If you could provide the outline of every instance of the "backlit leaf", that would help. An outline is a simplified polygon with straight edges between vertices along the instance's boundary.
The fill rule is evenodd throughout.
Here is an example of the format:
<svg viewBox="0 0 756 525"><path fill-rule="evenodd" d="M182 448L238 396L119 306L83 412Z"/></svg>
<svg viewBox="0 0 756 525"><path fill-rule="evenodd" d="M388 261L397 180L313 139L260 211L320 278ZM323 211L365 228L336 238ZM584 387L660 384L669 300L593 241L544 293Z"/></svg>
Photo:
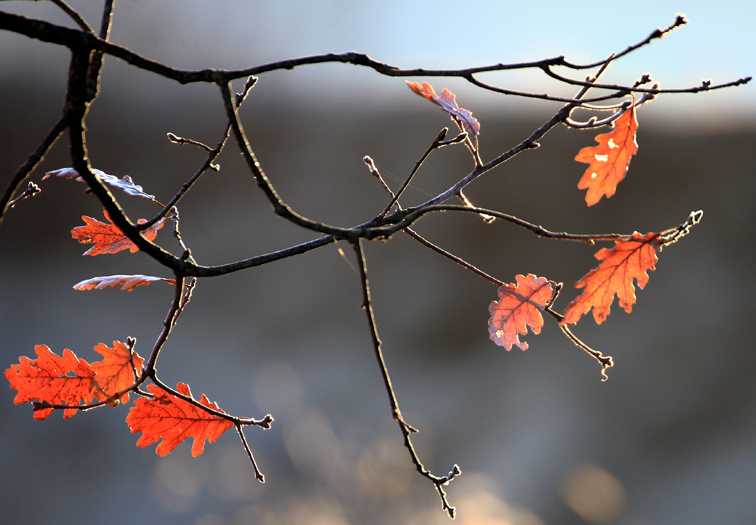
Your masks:
<svg viewBox="0 0 756 525"><path fill-rule="evenodd" d="M157 281L164 281L170 284L175 284L175 280L171 279L141 275L113 275L111 276L95 277L77 283L73 288L77 290L103 289L109 287L114 287L122 285L121 290L128 291L133 290L136 286L147 285Z"/></svg>
<svg viewBox="0 0 756 525"><path fill-rule="evenodd" d="M135 381L134 370L139 374L144 360L122 343L115 341L112 350L103 343L94 348L105 359L90 364L76 356L72 351L65 349L62 356L55 355L47 346L41 345L35 346L35 351L38 357L35 361L22 356L18 365L13 365L4 372L11 388L18 391L14 400L15 404L34 401L44 402L53 405L72 405L88 404L96 398L101 401L130 386ZM55 408L42 408L34 410L34 419L45 420ZM64 418L71 418L78 410L76 409L64 409ZM128 394L124 394L119 401L128 402Z"/></svg>
<svg viewBox="0 0 756 525"><path fill-rule="evenodd" d="M489 307L490 314L489 325L490 338L498 345L510 350L513 344L524 350L528 349L528 343L519 341L519 335L525 335L529 326L535 334L539 334L543 324L543 318L541 314L552 297L553 293L549 280L530 274L526 276L516 275L517 284L505 284L498 289L499 301L493 301Z"/></svg>
<svg viewBox="0 0 756 525"><path fill-rule="evenodd" d="M634 278L642 290L649 280L647 270L654 270L657 259L656 253L662 249L658 233L650 233L643 235L636 232L624 241L615 241L616 245L611 249L602 249L594 255L601 262L598 267L592 270L576 283L575 288L584 288L583 293L566 308L564 319L559 323L565 325L575 324L583 314L588 313L593 307L593 315L597 324L601 324L609 314L615 295L618 297L620 306L630 313L633 305L636 301L635 290L633 283Z"/></svg>
<svg viewBox="0 0 756 525"><path fill-rule="evenodd" d="M93 349L101 354L104 359L98 362L92 363L91 367L95 373L92 383L92 388L98 400L102 401L131 386L136 379L135 372L140 375L144 359L134 352L125 344L118 341L113 341L114 348L109 348L102 342ZM122 403L128 402L130 394L126 393L117 400Z"/></svg>
<svg viewBox="0 0 756 525"><path fill-rule="evenodd" d="M156 453L161 456L168 454L181 442L190 437L194 438L192 456L198 456L203 452L205 439L212 443L234 424L229 420L207 412L185 400L175 396L155 385L148 385L148 389L155 397L151 399L140 398L136 400L126 419L132 433L142 432L143 436L137 442L137 446L145 447L161 439L164 440L156 447ZM178 383L177 390L184 395L191 397L190 389L186 384ZM221 411L215 403L210 403L203 393L200 404Z"/></svg>
<svg viewBox="0 0 756 525"><path fill-rule="evenodd" d="M113 224L106 210L102 210L110 225L86 216L81 216L87 225L74 228L71 232L72 237L82 243L92 243L96 245L86 251L83 255L113 254L128 248L132 253L140 249L123 234L121 230ZM154 240L159 229L164 225L165 217L147 229L142 232L142 236L149 241ZM147 221L141 218L137 223L142 224Z"/></svg>
<svg viewBox="0 0 756 525"><path fill-rule="evenodd" d="M598 135L596 139L600 146L586 147L581 150L575 158L576 161L590 164L580 181L578 185L578 189L587 189L586 201L589 206L596 204L603 196L610 197L614 195L617 185L625 176L632 156L637 152L638 146L635 140L635 136L638 125L635 113L635 106L631 106L614 124L614 129L611 133Z"/></svg>
<svg viewBox="0 0 756 525"><path fill-rule="evenodd" d="M95 373L91 366L84 360L80 360L72 351L65 349L62 356L55 355L47 346L39 345L34 347L38 358L33 361L26 357L22 356L18 365L13 365L5 371L5 376L9 380L11 388L18 391L13 403L18 404L37 400L59 405L79 405L81 401L86 404L92 401L94 397L91 387L91 380ZM43 408L34 412L34 419L45 420L52 412L54 408ZM64 418L71 418L78 410L73 409L64 409Z"/></svg>
<svg viewBox="0 0 756 525"><path fill-rule="evenodd" d="M424 97L433 102L449 113L456 122L466 131L474 135L479 135L480 123L474 118L469 110L463 109L458 107L455 99L455 95L447 89L444 88L440 96L435 93L431 85L425 82L421 85L417 82L412 82L406 81L407 85L417 94Z"/></svg>

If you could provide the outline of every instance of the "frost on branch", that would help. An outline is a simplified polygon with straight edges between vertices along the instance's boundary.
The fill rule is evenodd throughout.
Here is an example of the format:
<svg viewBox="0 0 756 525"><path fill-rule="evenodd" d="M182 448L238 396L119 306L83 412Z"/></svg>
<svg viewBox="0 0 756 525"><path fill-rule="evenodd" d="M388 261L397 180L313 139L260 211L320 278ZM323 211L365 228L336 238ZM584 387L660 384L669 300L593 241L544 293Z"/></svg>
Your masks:
<svg viewBox="0 0 756 525"><path fill-rule="evenodd" d="M544 322L541 312L545 309L553 295L552 287L546 278L529 274L526 276L516 275L517 285L511 284L504 284L498 289L499 301L494 301L490 304L489 309L491 316L489 323L490 338L498 345L510 350L514 344L524 350L528 349L528 343L519 341L519 335L525 335L529 326L534 334L539 334Z"/></svg>

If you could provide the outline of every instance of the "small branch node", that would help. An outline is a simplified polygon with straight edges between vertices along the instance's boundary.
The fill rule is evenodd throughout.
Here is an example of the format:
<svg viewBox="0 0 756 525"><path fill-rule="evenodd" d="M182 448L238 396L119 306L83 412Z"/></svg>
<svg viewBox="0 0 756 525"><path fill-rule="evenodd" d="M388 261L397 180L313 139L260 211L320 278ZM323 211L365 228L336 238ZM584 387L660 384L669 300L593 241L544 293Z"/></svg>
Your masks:
<svg viewBox="0 0 756 525"><path fill-rule="evenodd" d="M32 197L37 194L41 192L41 190L38 185L31 181L30 181L26 190L17 197L8 203L8 208L13 208L16 204L25 199Z"/></svg>

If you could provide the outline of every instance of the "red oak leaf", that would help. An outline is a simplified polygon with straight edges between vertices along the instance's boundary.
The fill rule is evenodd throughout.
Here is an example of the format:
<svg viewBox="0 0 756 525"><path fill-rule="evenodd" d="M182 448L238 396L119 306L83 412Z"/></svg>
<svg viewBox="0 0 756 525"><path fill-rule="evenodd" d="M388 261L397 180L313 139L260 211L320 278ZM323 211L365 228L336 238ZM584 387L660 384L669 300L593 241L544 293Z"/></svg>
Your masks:
<svg viewBox="0 0 756 525"><path fill-rule="evenodd" d="M469 110L463 109L458 107L455 99L455 95L447 89L442 90L441 97L435 93L431 85L425 82L421 85L417 82L412 82L406 81L407 85L417 94L424 97L433 102L449 113L456 122L466 131L474 135L479 135L480 123L474 118Z"/></svg>
<svg viewBox="0 0 756 525"><path fill-rule="evenodd" d="M632 156L637 152L638 146L635 140L635 136L638 124L635 114L635 106L631 106L624 114L615 121L614 129L611 133L597 135L596 140L600 146L586 147L581 150L575 158L576 161L590 164L580 181L578 185L578 189L587 189L586 200L588 207L596 204L604 195L608 198L614 195L617 185L625 176Z"/></svg>
<svg viewBox="0 0 756 525"><path fill-rule="evenodd" d="M93 349L101 354L104 359L98 362L92 363L91 368L96 373L92 381L92 388L98 400L102 401L127 388L133 384L136 378L135 373L140 375L144 360L127 345L118 341L114 341L112 349L107 347L103 342ZM128 402L130 394L126 393L117 400L122 403Z"/></svg>
<svg viewBox="0 0 756 525"><path fill-rule="evenodd" d="M649 280L647 270L654 270L657 259L656 252L662 250L658 232L642 235L636 232L624 241L615 241L616 245L613 249L602 249L594 255L601 262L598 267L592 270L576 283L576 288L584 288L583 293L566 308L564 318L559 324L566 325L575 324L583 314L587 313L593 308L594 320L600 325L610 313L610 308L616 294L619 299L619 304L629 314L636 299L633 278L637 281L639 288L643 289Z"/></svg>
<svg viewBox="0 0 756 525"><path fill-rule="evenodd" d="M553 294L551 286L546 278L528 274L527 278L521 275L516 275L517 285L505 284L498 289L499 301L493 301L489 307L490 314L489 327L490 338L498 345L511 351L512 345L517 345L523 350L528 349L528 343L519 341L519 334L525 335L529 325L535 335L539 333L543 325L543 319L541 313L551 299Z"/></svg>
<svg viewBox="0 0 756 525"><path fill-rule="evenodd" d="M71 350L65 349L62 356L55 355L46 345L36 345L35 349L38 359L33 361L26 357L20 357L20 364L12 366L4 372L11 388L18 391L13 403L19 404L36 400L59 405L77 405L81 402L90 403L94 397L91 387L91 381L96 371L84 360L80 360ZM34 412L34 419L45 420L52 412L54 408L42 408ZM64 409L64 418L71 418L78 410L73 409Z"/></svg>
<svg viewBox="0 0 756 525"><path fill-rule="evenodd" d="M143 436L137 442L137 446L144 447L163 439L156 449L156 453L161 456L168 454L181 442L190 437L194 438L192 455L197 456L203 453L205 438L212 444L227 430L234 425L230 420L207 412L185 400L175 396L155 385L148 385L148 389L154 395L154 399L137 398L126 419L132 433L142 432ZM210 403L203 393L200 404L221 412L216 403ZM184 395L191 397L190 389L186 384L178 383L177 390Z"/></svg>
<svg viewBox="0 0 756 525"><path fill-rule="evenodd" d="M109 287L114 287L122 285L121 290L128 291L133 290L136 286L147 285L157 281L164 281L170 284L175 284L175 280L171 279L141 275L111 275L113 276L96 277L79 282L73 288L77 290L103 289Z"/></svg>
<svg viewBox="0 0 756 525"><path fill-rule="evenodd" d="M86 255L92 255L116 253L123 250L128 249L133 253L140 249L123 234L121 230L112 223L108 213L104 209L104 214L110 224L103 223L87 216L81 217L88 225L74 228L71 232L73 238L77 239L80 243L94 243L95 245L83 254ZM165 218L163 218L152 226L142 232L142 236L146 239L152 241L156 237L158 229L162 228ZM140 219L137 223L142 224L146 222L144 219Z"/></svg>

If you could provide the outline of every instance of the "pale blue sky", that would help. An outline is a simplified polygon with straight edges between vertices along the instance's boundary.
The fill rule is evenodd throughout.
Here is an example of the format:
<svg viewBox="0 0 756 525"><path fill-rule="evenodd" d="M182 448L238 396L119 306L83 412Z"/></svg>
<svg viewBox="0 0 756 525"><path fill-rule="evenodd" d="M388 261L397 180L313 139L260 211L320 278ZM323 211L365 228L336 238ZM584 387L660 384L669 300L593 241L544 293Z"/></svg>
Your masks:
<svg viewBox="0 0 756 525"><path fill-rule="evenodd" d="M691 23L621 61L607 75L606 80L629 82L648 71L666 87L685 87L698 84L705 77L718 83L756 74L756 31L756 2L750 0L713 2L709 0L645 0L629 3L590 0L525 2L473 1L464 3L440 0L434 2L386 0L379 2L328 0L316 2L235 0L218 2L184 1L180 11L172 0L122 0L117 2L113 40L148 56L184 68L218 67L239 68L291 57L328 52L362 51L380 60L402 67L454 68L503 62L527 61L563 54L573 62L595 61L644 38L655 28L670 25L678 13L684 13ZM710 95L687 95L659 105L659 111L685 112L690 119L720 117L727 119L756 118L755 84ZM303 81L328 104L337 83L340 102L359 99L360 90L375 79L375 75L354 74L354 67L332 66L328 71L314 67L292 79L291 90L300 89ZM540 91L554 87L539 74L512 74L487 77L502 86ZM23 66L20 50L24 49L24 37L0 35L0 63L4 70ZM2 2L2 8L68 23L53 5L27 2ZM100 2L70 0L71 4L98 26ZM468 88L452 81L449 87L465 93ZM481 103L499 103L484 94ZM385 97L394 97L394 88L386 91ZM503 103L516 105L516 101L508 99Z"/></svg>

